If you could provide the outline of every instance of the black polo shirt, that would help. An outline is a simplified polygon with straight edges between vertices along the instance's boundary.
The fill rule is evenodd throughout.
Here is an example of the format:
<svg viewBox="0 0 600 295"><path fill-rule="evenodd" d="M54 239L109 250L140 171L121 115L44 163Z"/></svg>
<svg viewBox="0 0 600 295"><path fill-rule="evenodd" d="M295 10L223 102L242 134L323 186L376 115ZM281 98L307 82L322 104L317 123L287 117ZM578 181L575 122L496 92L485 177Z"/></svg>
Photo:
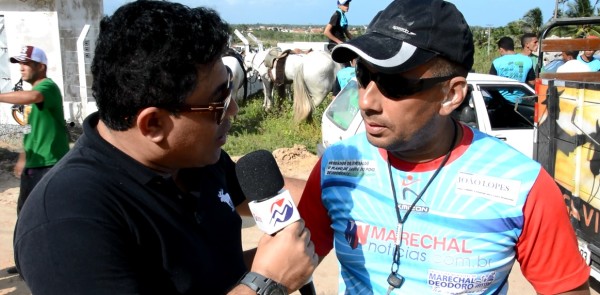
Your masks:
<svg viewBox="0 0 600 295"><path fill-rule="evenodd" d="M101 138L95 128L100 118L95 113L84 121L84 133L73 148L43 179L30 195L19 215L15 235L15 259L20 272L33 294L221 294L233 287L246 270L242 256L241 219L233 207L245 200L236 179L234 164L224 151L218 163L207 167L182 171L183 178L192 193L184 193L175 186L170 176L160 174L145 167Z"/></svg>

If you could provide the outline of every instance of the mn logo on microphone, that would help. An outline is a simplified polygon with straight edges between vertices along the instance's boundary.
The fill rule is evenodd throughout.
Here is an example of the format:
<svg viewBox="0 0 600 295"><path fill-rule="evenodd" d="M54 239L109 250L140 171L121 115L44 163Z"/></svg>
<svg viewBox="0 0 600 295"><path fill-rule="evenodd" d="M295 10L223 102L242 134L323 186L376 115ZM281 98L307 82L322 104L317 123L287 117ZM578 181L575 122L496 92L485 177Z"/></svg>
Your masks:
<svg viewBox="0 0 600 295"><path fill-rule="evenodd" d="M282 198L272 203L271 208L270 207L271 217L271 222L275 227L279 223L284 223L288 221L293 216L294 210L294 206L290 200L286 200L286 198Z"/></svg>

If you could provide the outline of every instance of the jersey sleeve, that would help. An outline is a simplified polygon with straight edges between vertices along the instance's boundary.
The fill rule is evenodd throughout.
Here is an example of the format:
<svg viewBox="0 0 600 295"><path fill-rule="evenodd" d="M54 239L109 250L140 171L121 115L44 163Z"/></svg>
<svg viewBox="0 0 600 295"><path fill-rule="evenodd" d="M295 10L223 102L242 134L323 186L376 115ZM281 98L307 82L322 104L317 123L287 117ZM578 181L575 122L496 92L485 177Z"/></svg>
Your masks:
<svg viewBox="0 0 600 295"><path fill-rule="evenodd" d="M298 208L300 215L304 219L306 227L311 231L311 239L315 246L315 252L321 257L326 256L333 247L333 231L331 227L331 220L322 202L321 177L321 159L320 159L313 168L305 186Z"/></svg>
<svg viewBox="0 0 600 295"><path fill-rule="evenodd" d="M58 101L54 99L52 99L53 97L51 94L53 86L49 81L45 80L42 81L42 82L33 87L32 86L32 91L36 91L40 92L44 99L42 102L36 104L40 110L44 108L48 108L51 109L56 107L58 103L62 103L62 101Z"/></svg>
<svg viewBox="0 0 600 295"><path fill-rule="evenodd" d="M336 27L334 26L339 26L339 19L340 17L338 11L336 10L331 17L329 23L330 25Z"/></svg>
<svg viewBox="0 0 600 295"><path fill-rule="evenodd" d="M563 198L559 188L547 172L542 168L529 194L523 210L524 216L523 230L517 244L517 259L520 264L523 275L532 285L539 294L554 294L568 291L577 288L587 281L589 277L590 269L586 264L579 251L576 237L570 222Z"/></svg>
<svg viewBox="0 0 600 295"><path fill-rule="evenodd" d="M533 67L528 71L526 81L531 81L535 80L535 74L534 69L535 65L533 65Z"/></svg>

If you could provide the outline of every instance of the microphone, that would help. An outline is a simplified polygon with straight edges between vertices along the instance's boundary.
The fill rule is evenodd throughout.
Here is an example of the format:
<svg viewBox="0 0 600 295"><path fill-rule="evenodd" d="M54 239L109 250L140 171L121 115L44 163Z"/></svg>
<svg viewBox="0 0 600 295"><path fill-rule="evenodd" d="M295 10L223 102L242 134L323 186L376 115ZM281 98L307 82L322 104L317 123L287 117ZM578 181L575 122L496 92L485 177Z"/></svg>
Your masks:
<svg viewBox="0 0 600 295"><path fill-rule="evenodd" d="M284 189L284 179L274 158L270 151L262 150L257 150L244 156L237 161L236 168L236 174L241 188L246 197L250 201L249 206L254 219L259 229L270 235L274 234L288 225L300 219L300 216L289 191Z"/></svg>
<svg viewBox="0 0 600 295"><path fill-rule="evenodd" d="M300 219L299 213L289 192L283 188L284 184L284 180L276 161L271 152L264 150L258 150L247 154L238 160L236 166L236 174L241 188L247 199L250 200L249 206L254 219L258 227L264 232L270 235L274 234L288 225ZM308 283L303 286L298 290L301 295L316 295L315 287L311 277Z"/></svg>

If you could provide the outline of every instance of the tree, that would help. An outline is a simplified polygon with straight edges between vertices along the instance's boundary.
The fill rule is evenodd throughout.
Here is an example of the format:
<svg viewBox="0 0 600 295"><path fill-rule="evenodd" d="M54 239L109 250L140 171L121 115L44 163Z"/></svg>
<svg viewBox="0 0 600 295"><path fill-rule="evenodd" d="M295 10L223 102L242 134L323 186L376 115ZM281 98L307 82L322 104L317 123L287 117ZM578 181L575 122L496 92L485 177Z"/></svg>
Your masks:
<svg viewBox="0 0 600 295"><path fill-rule="evenodd" d="M543 17L541 9L540 10L539 6L528 11L524 16L522 20L523 22L524 27L526 28L532 33L539 35L541 27L542 27L543 23Z"/></svg>
<svg viewBox="0 0 600 295"><path fill-rule="evenodd" d="M593 7L590 0L575 0L575 1L567 3L568 8L566 11L566 16L571 17L587 17L595 15L596 7L598 0L596 0Z"/></svg>
<svg viewBox="0 0 600 295"><path fill-rule="evenodd" d="M596 7L600 0L595 0L593 6L590 0L577 0L573 1L570 1L566 3L568 7L564 14L568 17L574 18L581 17L588 17L596 15L597 10ZM590 35L600 35L597 27L590 25L583 25L573 29L568 32L569 35L576 38L581 38Z"/></svg>

